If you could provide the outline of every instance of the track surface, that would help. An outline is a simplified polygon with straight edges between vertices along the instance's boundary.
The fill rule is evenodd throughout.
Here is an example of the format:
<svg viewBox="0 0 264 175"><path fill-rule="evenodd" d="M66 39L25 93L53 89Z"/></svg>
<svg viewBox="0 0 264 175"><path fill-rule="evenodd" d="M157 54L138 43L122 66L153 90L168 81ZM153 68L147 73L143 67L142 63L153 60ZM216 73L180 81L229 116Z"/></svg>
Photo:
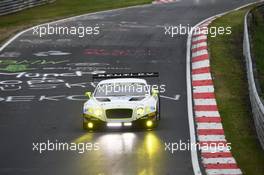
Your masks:
<svg viewBox="0 0 264 175"><path fill-rule="evenodd" d="M152 175L171 174L187 175L193 174L190 151L179 151L173 154L165 150L164 142L189 142L189 130L187 110L186 73L186 36L179 36L172 38L164 35L164 25L188 25L192 26L202 20L213 15L238 7L251 1L237 0L233 1L227 0L205 0L199 1L183 0L175 3L160 5L154 5L120 10L89 15L58 23L59 26L76 26L80 25L89 26L97 24L101 27L101 35L86 38L50 36L41 38L32 35L32 30L19 37L0 53L0 60L11 60L24 61L19 63L19 72L40 73L40 75L32 74L23 75L19 78L15 74L5 75L13 68L1 62L1 81L14 80L0 83L1 92L0 129L1 144L0 149L0 174L22 175L37 174L113 174L117 175L140 174ZM114 131L87 133L81 130L81 117L83 97L74 95L81 95L87 90L93 90L90 73L94 71L119 72L158 71L160 75L160 83L167 85L165 96L172 97L180 94L180 98L176 100L162 98L162 120L157 130L153 131ZM79 154L75 152L45 152L41 154L32 151L32 142L46 142L48 139L52 141L73 142L99 142L100 150ZM50 76L43 82L37 82L38 78L43 79L43 73L73 73L77 70L87 73L83 76L73 77L58 77ZM55 51L70 53L66 55L60 56L40 52ZM83 83L70 88L64 83ZM52 99L46 99L40 96L58 96ZM13 102L19 98L9 96L20 96L20 102ZM43 64L43 60L56 62Z"/></svg>

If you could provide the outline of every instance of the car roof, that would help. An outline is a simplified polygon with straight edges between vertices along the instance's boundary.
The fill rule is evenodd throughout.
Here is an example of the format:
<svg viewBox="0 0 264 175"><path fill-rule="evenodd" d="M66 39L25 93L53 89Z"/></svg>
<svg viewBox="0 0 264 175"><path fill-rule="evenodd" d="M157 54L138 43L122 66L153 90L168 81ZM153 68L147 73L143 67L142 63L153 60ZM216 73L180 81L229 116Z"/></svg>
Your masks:
<svg viewBox="0 0 264 175"><path fill-rule="evenodd" d="M115 83L140 83L147 84L146 80L137 78L117 78L113 79L109 79L100 81L98 85L102 84Z"/></svg>

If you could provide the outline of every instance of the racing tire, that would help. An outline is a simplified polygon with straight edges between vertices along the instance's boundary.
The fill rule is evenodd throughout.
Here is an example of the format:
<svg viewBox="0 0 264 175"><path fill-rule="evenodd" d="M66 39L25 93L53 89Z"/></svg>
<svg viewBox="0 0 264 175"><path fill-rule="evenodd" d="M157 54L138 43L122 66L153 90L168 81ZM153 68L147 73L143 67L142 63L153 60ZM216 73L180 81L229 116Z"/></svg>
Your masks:
<svg viewBox="0 0 264 175"><path fill-rule="evenodd" d="M157 114L156 118L157 120L161 120L160 111L160 96L158 96L158 101L156 109L157 107Z"/></svg>
<svg viewBox="0 0 264 175"><path fill-rule="evenodd" d="M84 130L88 130L87 126L87 122L84 121L84 118L83 120L83 128Z"/></svg>

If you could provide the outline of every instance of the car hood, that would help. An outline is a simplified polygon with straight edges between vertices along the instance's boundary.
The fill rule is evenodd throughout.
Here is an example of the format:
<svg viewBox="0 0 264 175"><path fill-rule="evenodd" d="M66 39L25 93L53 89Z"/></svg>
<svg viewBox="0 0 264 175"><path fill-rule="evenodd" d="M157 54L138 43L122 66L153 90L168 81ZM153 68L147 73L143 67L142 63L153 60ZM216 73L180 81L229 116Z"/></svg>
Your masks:
<svg viewBox="0 0 264 175"><path fill-rule="evenodd" d="M105 101L101 99L96 99L98 104L105 109L112 108L133 108L139 105L144 101L145 97L138 99L134 99L137 97L131 97L126 96L122 97L112 97L107 99L107 101Z"/></svg>
<svg viewBox="0 0 264 175"><path fill-rule="evenodd" d="M120 96L118 97L104 97L94 98L98 101L97 102L101 103L99 102L132 102L141 101L145 99L147 97L141 97L125 96Z"/></svg>

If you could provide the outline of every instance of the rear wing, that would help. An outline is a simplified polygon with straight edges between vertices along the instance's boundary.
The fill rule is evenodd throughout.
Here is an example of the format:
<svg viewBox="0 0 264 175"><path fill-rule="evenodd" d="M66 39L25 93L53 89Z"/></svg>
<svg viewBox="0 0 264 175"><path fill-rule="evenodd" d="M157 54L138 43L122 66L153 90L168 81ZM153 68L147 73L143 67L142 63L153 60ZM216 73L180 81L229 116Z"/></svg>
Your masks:
<svg viewBox="0 0 264 175"><path fill-rule="evenodd" d="M136 73L111 73L99 74L95 74L93 75L93 79L100 79L117 78L142 78L155 77L159 77L159 73L157 72L138 72Z"/></svg>

